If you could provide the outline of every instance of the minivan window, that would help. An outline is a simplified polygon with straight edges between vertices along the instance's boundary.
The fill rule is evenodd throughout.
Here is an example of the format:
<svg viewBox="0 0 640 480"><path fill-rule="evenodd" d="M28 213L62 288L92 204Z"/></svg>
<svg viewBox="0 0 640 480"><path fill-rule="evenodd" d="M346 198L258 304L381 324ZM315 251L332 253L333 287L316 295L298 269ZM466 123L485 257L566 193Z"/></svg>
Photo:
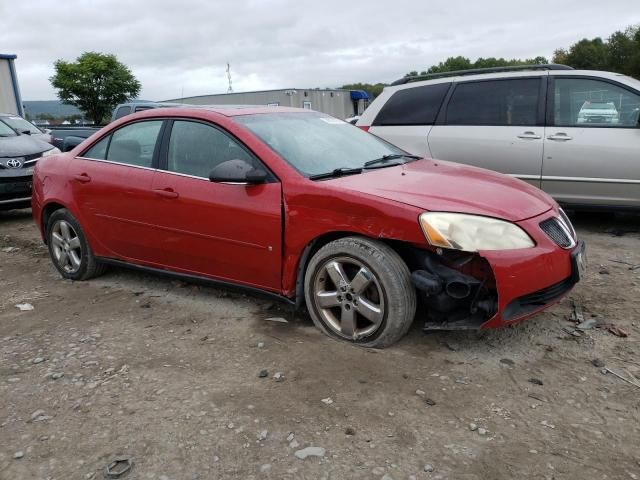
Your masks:
<svg viewBox="0 0 640 480"><path fill-rule="evenodd" d="M114 117L114 120L125 116L131 113L131 107L129 106L123 106L118 108Z"/></svg>
<svg viewBox="0 0 640 480"><path fill-rule="evenodd" d="M256 167L258 162L235 140L220 130L212 126L197 122L187 121L175 121L171 130L168 152L168 171L200 177L208 179L211 171L222 162L237 159L242 160Z"/></svg>
<svg viewBox="0 0 640 480"><path fill-rule="evenodd" d="M532 79L519 79L497 80L461 83L457 85L448 104L446 114L446 124L451 125L523 126L536 126L539 98L540 78Z"/></svg>
<svg viewBox="0 0 640 480"><path fill-rule="evenodd" d="M434 123L444 97L449 89L450 83L441 83L439 84L429 85L407 88L396 91L388 100L382 108L371 125L378 126L415 125L430 125Z"/></svg>
<svg viewBox="0 0 640 480"><path fill-rule="evenodd" d="M155 147L162 123L161 119L160 121L146 121L134 123L123 127L114 132L108 149L106 159L112 161L137 166L148 167L152 167L152 160Z"/></svg>
<svg viewBox="0 0 640 480"><path fill-rule="evenodd" d="M638 127L640 108L640 96L622 87L603 81L579 78L555 78L554 105L554 125L559 126L602 127Z"/></svg>

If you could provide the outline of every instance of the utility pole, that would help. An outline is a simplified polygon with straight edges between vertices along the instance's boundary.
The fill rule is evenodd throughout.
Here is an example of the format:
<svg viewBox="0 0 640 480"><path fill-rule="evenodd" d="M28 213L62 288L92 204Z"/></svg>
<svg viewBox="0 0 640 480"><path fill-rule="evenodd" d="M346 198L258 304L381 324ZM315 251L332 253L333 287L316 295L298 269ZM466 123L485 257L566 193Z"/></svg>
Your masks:
<svg viewBox="0 0 640 480"><path fill-rule="evenodd" d="M228 88L227 93L233 93L232 82L231 72L230 68L230 64L231 63L227 62L227 67L226 72L228 80Z"/></svg>

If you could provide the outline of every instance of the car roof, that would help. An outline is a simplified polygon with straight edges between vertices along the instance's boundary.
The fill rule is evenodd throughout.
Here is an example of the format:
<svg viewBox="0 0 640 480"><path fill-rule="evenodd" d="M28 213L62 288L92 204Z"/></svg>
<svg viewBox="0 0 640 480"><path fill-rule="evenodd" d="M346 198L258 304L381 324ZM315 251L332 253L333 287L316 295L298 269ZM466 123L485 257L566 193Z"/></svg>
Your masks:
<svg viewBox="0 0 640 480"><path fill-rule="evenodd" d="M264 106L256 105L188 105L184 104L179 106L154 109L139 112L133 115L146 117L179 116L184 116L190 113L196 114L200 114L204 111L214 113L228 117L259 114L284 113L318 113L308 109L289 107Z"/></svg>

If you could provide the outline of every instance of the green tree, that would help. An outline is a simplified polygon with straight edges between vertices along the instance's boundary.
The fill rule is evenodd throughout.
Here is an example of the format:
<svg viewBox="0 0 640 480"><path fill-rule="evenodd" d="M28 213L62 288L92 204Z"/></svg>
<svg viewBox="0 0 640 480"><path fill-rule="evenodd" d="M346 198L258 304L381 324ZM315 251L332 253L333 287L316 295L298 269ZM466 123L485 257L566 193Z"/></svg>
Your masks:
<svg viewBox="0 0 640 480"><path fill-rule="evenodd" d="M92 52L85 52L73 62L67 62L60 59L54 63L55 73L49 80L54 88L58 90L58 96L63 103L76 106L98 125L109 115L115 106L136 97L140 93L141 84L133 75L127 66L118 61L115 55Z"/></svg>

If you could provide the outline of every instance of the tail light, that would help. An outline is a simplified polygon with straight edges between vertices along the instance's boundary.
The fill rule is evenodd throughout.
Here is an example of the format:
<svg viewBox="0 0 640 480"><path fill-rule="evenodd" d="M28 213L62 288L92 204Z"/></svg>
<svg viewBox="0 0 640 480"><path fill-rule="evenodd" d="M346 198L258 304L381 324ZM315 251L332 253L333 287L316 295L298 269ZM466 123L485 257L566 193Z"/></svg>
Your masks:
<svg viewBox="0 0 640 480"><path fill-rule="evenodd" d="M363 131L368 132L370 127L371 126L359 126L357 127L363 130Z"/></svg>

